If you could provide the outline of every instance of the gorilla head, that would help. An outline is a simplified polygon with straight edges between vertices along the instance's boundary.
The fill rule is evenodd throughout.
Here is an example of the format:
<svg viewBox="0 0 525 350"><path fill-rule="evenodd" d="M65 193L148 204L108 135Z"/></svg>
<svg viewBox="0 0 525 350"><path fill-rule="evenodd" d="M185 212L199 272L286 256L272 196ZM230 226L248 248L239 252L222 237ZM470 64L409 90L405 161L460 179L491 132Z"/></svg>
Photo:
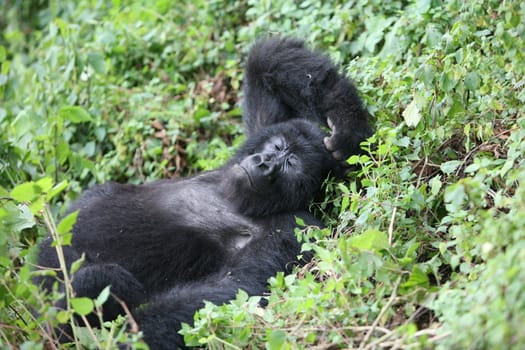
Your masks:
<svg viewBox="0 0 525 350"><path fill-rule="evenodd" d="M224 167L225 175L221 184L224 188L226 194L235 204L240 212L247 216L256 217L266 216L271 214L294 211L306 208L334 163L322 142L324 135L317 124L304 120L291 120L291 121L275 124L261 130L248 139L230 162Z"/></svg>

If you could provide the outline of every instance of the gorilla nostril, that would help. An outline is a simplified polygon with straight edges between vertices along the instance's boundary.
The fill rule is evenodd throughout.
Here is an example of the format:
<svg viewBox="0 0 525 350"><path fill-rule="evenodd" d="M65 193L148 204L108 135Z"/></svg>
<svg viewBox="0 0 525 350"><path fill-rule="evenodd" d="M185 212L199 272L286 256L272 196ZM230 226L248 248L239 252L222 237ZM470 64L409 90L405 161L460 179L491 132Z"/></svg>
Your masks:
<svg viewBox="0 0 525 350"><path fill-rule="evenodd" d="M255 154L251 156L251 160L252 162L255 166L259 166L264 163L263 158L260 154Z"/></svg>
<svg viewBox="0 0 525 350"><path fill-rule="evenodd" d="M273 171L274 166L273 163L273 157L271 154L263 153L258 153L251 155L250 160L253 165L259 168L266 174Z"/></svg>

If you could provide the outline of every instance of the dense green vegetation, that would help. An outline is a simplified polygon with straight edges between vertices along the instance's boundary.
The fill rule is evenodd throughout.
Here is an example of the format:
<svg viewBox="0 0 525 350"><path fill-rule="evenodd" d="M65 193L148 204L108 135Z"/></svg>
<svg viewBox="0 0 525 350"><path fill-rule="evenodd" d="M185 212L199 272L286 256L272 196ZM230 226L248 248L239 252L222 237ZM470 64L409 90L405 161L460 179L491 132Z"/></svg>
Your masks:
<svg viewBox="0 0 525 350"><path fill-rule="evenodd" d="M264 1L81 0L77 1L5 0L0 4L0 348L54 349L46 330L92 310L104 300L73 299L69 310L58 312L50 304L57 295L44 296L30 283L35 243L51 231L57 240L67 245L71 221L57 222L68 203L92 184L109 180L138 183L148 180L190 174L222 164L242 140L241 112L238 107L244 57L256 37L277 34L300 36L313 46L328 51L356 83L376 120L377 132L372 141L377 145L370 155L348 159L363 166L343 182L327 182L325 201L313 205L331 229L297 232L318 239L308 246L317 253L313 262L293 275L272 278L268 308L259 308L257 298L248 298L241 292L231 305L207 306L196 315L195 328L183 328L188 344L231 349L362 348L525 349L525 3L519 1L445 0ZM113 348L118 340L139 339L141 334L123 332L124 317L101 331L78 327L76 347Z"/></svg>

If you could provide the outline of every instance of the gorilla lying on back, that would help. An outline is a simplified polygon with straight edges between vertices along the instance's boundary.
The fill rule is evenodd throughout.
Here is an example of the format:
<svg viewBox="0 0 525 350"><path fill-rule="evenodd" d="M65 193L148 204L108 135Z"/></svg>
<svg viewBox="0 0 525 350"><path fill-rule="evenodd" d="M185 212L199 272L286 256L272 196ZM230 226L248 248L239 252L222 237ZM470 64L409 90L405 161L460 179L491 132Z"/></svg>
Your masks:
<svg viewBox="0 0 525 350"><path fill-rule="evenodd" d="M339 161L351 154L359 152L358 144L372 134L367 114L351 82L340 74L327 57L307 49L300 40L272 38L258 42L251 51L246 67L244 112L248 138L230 161L219 169L188 178L159 181L138 186L112 183L97 186L87 191L68 211L79 210L71 245L63 247L67 266L85 254L85 264L73 275L73 287L77 296L97 297L105 286L111 285L111 293L127 303L151 349L171 349L185 345L178 331L182 322L192 323L195 311L203 306L204 299L219 304L232 300L240 288L250 295L260 295L267 289L267 279L280 271L289 272L300 253L300 246L294 234L295 218L300 217L309 225L323 225L307 211L309 203L330 171L342 171ZM38 264L43 267L58 268L59 263L49 237L41 243ZM103 305L104 319L113 319L122 311L118 303L111 298ZM35 281L50 291L56 280L51 277L40 277ZM333 131L327 136L319 126L326 125Z"/></svg>

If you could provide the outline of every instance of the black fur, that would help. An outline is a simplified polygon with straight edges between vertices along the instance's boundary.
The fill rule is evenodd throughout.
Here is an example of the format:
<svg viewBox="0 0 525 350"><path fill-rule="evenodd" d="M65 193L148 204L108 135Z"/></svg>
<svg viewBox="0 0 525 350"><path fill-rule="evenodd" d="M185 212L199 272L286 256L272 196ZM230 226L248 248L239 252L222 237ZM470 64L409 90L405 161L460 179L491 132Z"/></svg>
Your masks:
<svg viewBox="0 0 525 350"><path fill-rule="evenodd" d="M304 49L302 42L288 39L270 39L256 44L249 57L246 72L244 113L249 137L230 161L220 169L177 180L163 180L138 186L112 183L96 186L85 193L68 211L80 210L73 231L72 245L63 247L68 266L85 253L85 263L73 277L73 287L78 296L96 297L105 286L111 285L111 292L129 306L151 349L171 349L184 346L183 338L177 332L182 322L192 323L194 312L203 306L204 299L219 304L232 300L240 288L250 295L260 295L266 290L268 278L280 271L289 272L301 251L294 233L296 217L301 217L307 224L322 226L307 210L309 203L317 192L327 174L340 166L333 156L336 151L347 155L358 151L358 143L371 133L367 115L352 84L338 73L326 56ZM42 242L38 262L40 266L56 268L60 265L49 237ZM104 319L113 319L123 311L115 299L110 299L104 306ZM49 291L55 281L52 277L40 277L36 281ZM335 129L331 136L324 134L319 125L328 125Z"/></svg>
<svg viewBox="0 0 525 350"><path fill-rule="evenodd" d="M357 91L352 82L340 73L327 56L307 49L302 41L288 38L274 38L260 41L252 47L247 63L244 87L244 118L247 125L248 134L252 134L271 124L297 118L309 120L331 129L331 134L324 141L327 148L337 160L344 161L349 155L361 153L359 144L371 135L373 130L370 122L370 118L360 99Z"/></svg>

